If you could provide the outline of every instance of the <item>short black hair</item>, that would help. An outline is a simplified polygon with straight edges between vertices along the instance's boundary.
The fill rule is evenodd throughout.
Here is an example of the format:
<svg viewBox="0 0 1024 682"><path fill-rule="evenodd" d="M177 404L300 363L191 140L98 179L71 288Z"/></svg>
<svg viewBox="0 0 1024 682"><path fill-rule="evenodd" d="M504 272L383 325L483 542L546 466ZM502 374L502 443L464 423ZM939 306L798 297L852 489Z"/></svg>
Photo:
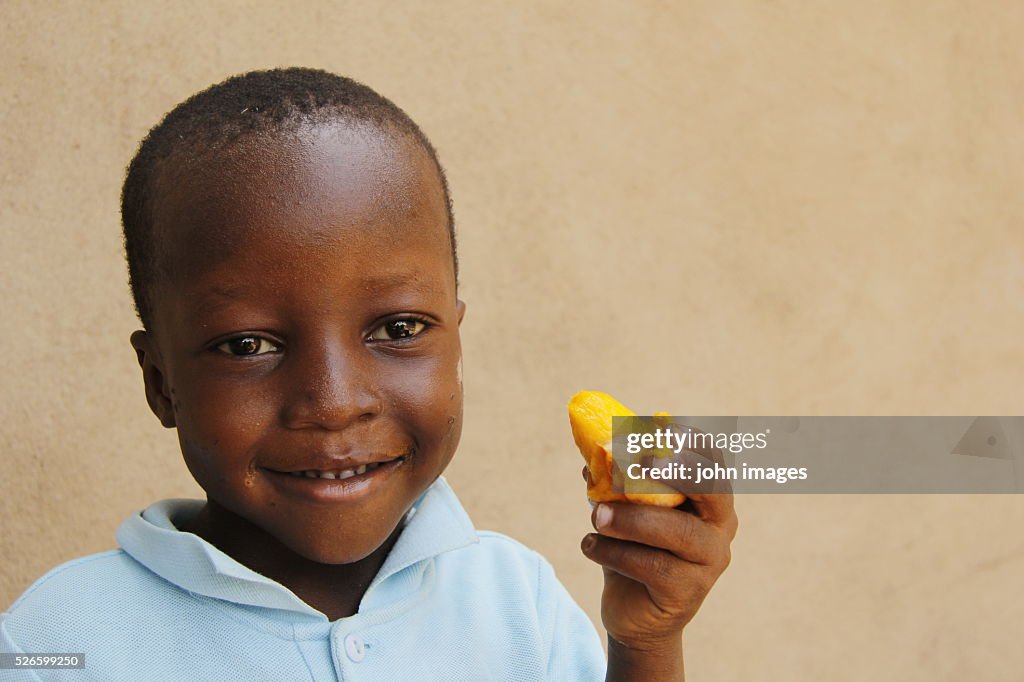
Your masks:
<svg viewBox="0 0 1024 682"><path fill-rule="evenodd" d="M198 156L230 145L254 135L283 133L305 124L317 124L341 121L348 123L364 122L411 136L427 152L437 169L447 209L448 230L457 282L458 270L453 208L447 180L435 149L426 136L406 113L391 101L357 81L319 69L294 67L290 68L254 71L231 77L194 95L175 107L146 136L128 167L121 197L122 222L131 289L137 313L144 327L151 330L152 316L152 291L158 268L157 238L154 234L152 214L156 182L169 159L180 158L181 154Z"/></svg>

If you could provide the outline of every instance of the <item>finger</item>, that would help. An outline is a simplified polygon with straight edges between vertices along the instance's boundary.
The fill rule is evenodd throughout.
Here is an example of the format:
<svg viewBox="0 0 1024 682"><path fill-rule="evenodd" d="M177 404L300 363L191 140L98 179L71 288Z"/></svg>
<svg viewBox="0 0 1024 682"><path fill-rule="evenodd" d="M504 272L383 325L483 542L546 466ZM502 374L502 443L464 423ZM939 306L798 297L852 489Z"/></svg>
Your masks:
<svg viewBox="0 0 1024 682"><path fill-rule="evenodd" d="M715 473L726 471L710 457L686 450L667 455L643 455L640 460L642 476L647 477L669 486L675 490L686 495L695 494L708 494L718 492L731 492L731 485L725 473Z"/></svg>
<svg viewBox="0 0 1024 682"><path fill-rule="evenodd" d="M734 536L737 525L735 510L735 501L730 480L723 478L705 478L703 474L698 482L693 458L699 457L691 452L681 460L686 462L689 479L682 479L668 475L654 480L686 496L686 501L681 508L692 512L708 523L728 529ZM666 470L666 464L663 460L653 462L648 468ZM644 474L650 476L649 469L641 469Z"/></svg>
<svg viewBox="0 0 1024 682"><path fill-rule="evenodd" d="M628 541L605 537L595 534L590 534L584 537L581 547L585 556L603 567L642 583L655 592L668 593L679 593L680 584L689 582L697 584L705 591L709 590L718 574L699 565L686 562L667 551Z"/></svg>
<svg viewBox="0 0 1024 682"><path fill-rule="evenodd" d="M734 499L732 492L718 492L707 494L692 494L688 496L687 502L691 503L696 513L704 520L709 523L724 529L730 534L730 538L735 536L738 526L738 519L735 512Z"/></svg>
<svg viewBox="0 0 1024 682"><path fill-rule="evenodd" d="M738 526L738 521L735 513L732 486L728 478L707 479L707 486L701 484L677 486L685 493L695 512L704 520L724 528L734 537ZM724 454L713 442L706 433L695 427L673 424L669 424L667 428L672 429L682 434L687 430L691 432L687 441L689 448L676 454L685 465L692 467L698 464L703 467L726 467ZM702 461L694 461L694 454L700 457ZM693 481L687 481L686 484L693 484Z"/></svg>
<svg viewBox="0 0 1024 682"><path fill-rule="evenodd" d="M709 434L697 428L678 423L670 423L661 428L673 434L673 446L657 455L653 453L641 455L639 462L645 475L684 494L732 493L730 478L735 470L727 467L725 457L721 449L715 447L714 434ZM662 470L648 472L647 468Z"/></svg>
<svg viewBox="0 0 1024 682"><path fill-rule="evenodd" d="M720 465L725 466L725 459L721 450L714 446L713 434L709 434L697 428L680 424L670 423L665 428L685 437L686 449Z"/></svg>
<svg viewBox="0 0 1024 682"><path fill-rule="evenodd" d="M675 509L642 505L602 503L592 512L592 523L602 536L620 539L666 550L683 560L704 565L714 565L721 562L728 551L728 541L720 530L711 526L694 514Z"/></svg>

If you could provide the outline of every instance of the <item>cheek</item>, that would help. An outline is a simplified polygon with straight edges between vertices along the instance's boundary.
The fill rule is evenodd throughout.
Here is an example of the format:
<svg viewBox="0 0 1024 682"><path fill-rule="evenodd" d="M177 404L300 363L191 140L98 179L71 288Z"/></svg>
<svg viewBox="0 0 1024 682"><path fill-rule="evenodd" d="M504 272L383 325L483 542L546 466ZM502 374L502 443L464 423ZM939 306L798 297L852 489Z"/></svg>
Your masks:
<svg viewBox="0 0 1024 682"><path fill-rule="evenodd" d="M212 461L222 462L245 456L260 439L275 412L275 406L265 390L224 380L189 382L190 390L177 389L178 404L176 410L179 438L184 453L199 465Z"/></svg>
<svg viewBox="0 0 1024 682"><path fill-rule="evenodd" d="M450 459L461 436L464 400L462 378L462 361L460 356L453 371L450 375L450 379L439 397L438 405L443 406L444 430L444 438Z"/></svg>
<svg viewBox="0 0 1024 682"><path fill-rule="evenodd" d="M415 423L416 430L425 438L435 441L442 441L461 428L463 393L461 378L460 359L456 356L451 358L436 358L395 369L395 373L389 373L388 382L391 386L390 392L399 413L404 413L405 418Z"/></svg>

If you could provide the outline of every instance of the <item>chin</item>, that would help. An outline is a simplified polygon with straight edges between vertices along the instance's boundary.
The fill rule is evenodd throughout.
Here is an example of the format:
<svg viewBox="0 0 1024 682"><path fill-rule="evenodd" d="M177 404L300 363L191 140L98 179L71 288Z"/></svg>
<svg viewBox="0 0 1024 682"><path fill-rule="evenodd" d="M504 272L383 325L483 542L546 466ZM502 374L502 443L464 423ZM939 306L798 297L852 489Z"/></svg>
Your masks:
<svg viewBox="0 0 1024 682"><path fill-rule="evenodd" d="M359 552L347 547L347 551L340 551L328 549L322 549L316 548L309 551L296 551L301 555L308 560L317 563L327 565L343 565L356 563L365 559L373 553L380 545L379 544L375 547L369 548L365 551Z"/></svg>
<svg viewBox="0 0 1024 682"><path fill-rule="evenodd" d="M364 560L387 543L394 533L394 528L387 532L382 532L373 537L347 538L342 541L336 538L334 543L324 543L308 537L289 539L293 541L282 540L292 551L310 561L327 565L336 565L351 564Z"/></svg>

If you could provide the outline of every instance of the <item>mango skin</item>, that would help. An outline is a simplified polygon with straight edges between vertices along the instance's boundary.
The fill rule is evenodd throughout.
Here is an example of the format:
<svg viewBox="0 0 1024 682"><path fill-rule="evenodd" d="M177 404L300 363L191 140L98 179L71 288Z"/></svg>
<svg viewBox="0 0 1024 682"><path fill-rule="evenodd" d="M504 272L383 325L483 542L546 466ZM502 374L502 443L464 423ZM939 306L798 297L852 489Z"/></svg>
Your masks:
<svg viewBox="0 0 1024 682"><path fill-rule="evenodd" d="M656 492L646 493L616 493L613 489L613 458L611 453L612 416L636 416L631 410L606 393L586 390L579 392L570 399L568 406L570 424L575 443L586 462L588 471L587 495L589 500L595 503L606 502L626 502L667 507L676 507L683 503L686 497L669 486L655 481L646 482L645 487Z"/></svg>

